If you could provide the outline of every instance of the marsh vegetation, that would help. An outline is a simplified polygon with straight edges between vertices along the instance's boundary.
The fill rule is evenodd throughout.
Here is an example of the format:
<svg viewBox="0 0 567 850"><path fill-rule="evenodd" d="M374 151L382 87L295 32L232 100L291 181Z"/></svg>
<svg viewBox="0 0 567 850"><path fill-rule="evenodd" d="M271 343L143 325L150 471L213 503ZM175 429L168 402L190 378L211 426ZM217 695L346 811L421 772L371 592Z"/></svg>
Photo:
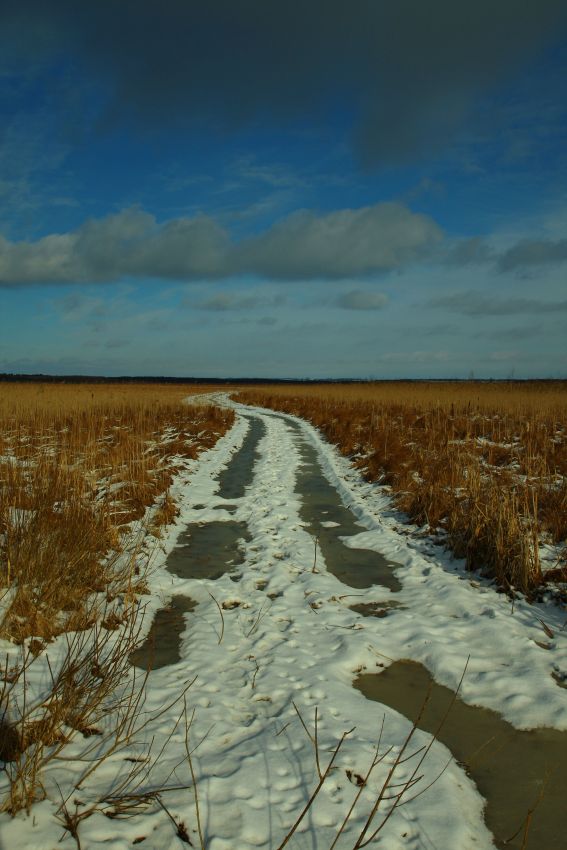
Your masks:
<svg viewBox="0 0 567 850"><path fill-rule="evenodd" d="M546 543L561 547L567 537L567 382L526 381L520 382L388 382L275 385L239 392L239 400L297 415L311 422L360 469L367 479L390 487L397 505L415 523L442 537L455 556L465 558L468 568L489 571L504 588L534 595L544 582L567 578L565 554L559 555L553 569L543 572L539 547Z"/></svg>
<svg viewBox="0 0 567 850"><path fill-rule="evenodd" d="M42 795L41 767L78 732L86 735L113 706L131 714L139 694L116 696L115 690L123 681L137 637L136 621L141 597L147 592L148 538L156 542L164 525L170 523L178 510L168 490L181 461L194 459L232 425L233 413L210 406L187 407L182 398L203 388L146 385L103 385L3 384L0 396L0 637L11 650L5 655L0 692L0 731L3 741L1 758L7 763L8 789L2 805L15 812ZM54 668L48 663L42 674L47 680L32 698L28 692L38 669L45 666L43 651L59 634L65 638Z"/></svg>

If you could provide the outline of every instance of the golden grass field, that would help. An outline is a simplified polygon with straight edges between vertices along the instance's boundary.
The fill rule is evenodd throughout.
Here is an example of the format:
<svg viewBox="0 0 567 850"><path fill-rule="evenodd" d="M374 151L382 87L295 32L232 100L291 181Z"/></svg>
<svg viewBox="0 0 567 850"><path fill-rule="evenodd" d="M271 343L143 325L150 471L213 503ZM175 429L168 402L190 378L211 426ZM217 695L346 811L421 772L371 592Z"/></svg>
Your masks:
<svg viewBox="0 0 567 850"><path fill-rule="evenodd" d="M127 744L140 721L146 683L131 677L130 655L139 640L141 594L148 592L145 578L151 554L147 541L157 542L162 526L172 521L178 510L168 491L180 463L214 444L233 422L234 413L205 404L189 406L182 402L189 395L206 392L207 386L158 384L119 384L1 383L0 388L0 637L10 643L0 666L0 755L8 782L8 792L0 802L0 809L15 813L44 797L43 770L76 734L102 742L84 771L83 780L116 748ZM28 694L30 677L36 680L46 644L62 632L64 652L55 668L49 667L50 679L32 699ZM105 738L98 724L110 711L115 719ZM63 804L62 823L75 835L76 827ZM123 694L119 689L123 682L132 682Z"/></svg>
<svg viewBox="0 0 567 850"><path fill-rule="evenodd" d="M0 589L13 591L11 605L1 628L1 635L19 642L29 634L47 640L59 632L85 626L93 619L89 607L89 594L108 590L109 585L133 594L143 581L135 572L135 548L129 539L130 523L143 518L148 507L160 503L151 520L154 532L160 524L170 521L175 508L168 495L176 455L195 458L202 449L211 446L232 423L234 414L210 406L191 408L181 403L185 396L206 391L207 387L187 385L0 383ZM123 557L118 577L115 568L127 542L132 552L129 566Z"/></svg>
<svg viewBox="0 0 567 850"><path fill-rule="evenodd" d="M545 541L560 546L555 570L546 572L545 580L567 578L564 546L567 535L567 381L493 382L400 382L271 385L240 390L239 400L298 415L310 421L372 480L391 487L398 506L415 522L443 535L449 548L458 556L466 558L468 568L481 568L494 575L502 586L531 594L544 583L538 546Z"/></svg>

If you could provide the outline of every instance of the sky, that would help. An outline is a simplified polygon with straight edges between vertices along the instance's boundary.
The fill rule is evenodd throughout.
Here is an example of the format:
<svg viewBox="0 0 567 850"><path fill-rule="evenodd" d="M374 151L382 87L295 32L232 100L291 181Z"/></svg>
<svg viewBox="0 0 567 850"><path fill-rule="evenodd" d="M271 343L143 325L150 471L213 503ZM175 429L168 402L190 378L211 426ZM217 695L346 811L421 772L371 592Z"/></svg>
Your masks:
<svg viewBox="0 0 567 850"><path fill-rule="evenodd" d="M0 373L290 378L566 378L567 372L567 5L561 0L326 0L160 0L96 0L0 0Z"/></svg>

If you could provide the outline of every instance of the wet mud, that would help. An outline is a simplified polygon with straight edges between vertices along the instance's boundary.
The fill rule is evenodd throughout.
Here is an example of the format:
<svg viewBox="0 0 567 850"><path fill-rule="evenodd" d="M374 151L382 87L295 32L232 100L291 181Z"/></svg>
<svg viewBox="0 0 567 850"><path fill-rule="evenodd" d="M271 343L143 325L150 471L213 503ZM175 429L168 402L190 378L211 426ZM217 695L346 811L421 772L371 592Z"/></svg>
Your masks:
<svg viewBox="0 0 567 850"><path fill-rule="evenodd" d="M328 570L346 585L355 588L366 588L376 585L382 585L395 592L401 590L401 584L393 572L399 565L375 551L348 547L341 539L355 535L366 529L357 522L355 515L343 503L338 492L324 476L314 447L300 438L298 445L302 462L297 474L296 491L301 499L300 517L307 525L307 529L316 539Z"/></svg>
<svg viewBox="0 0 567 850"><path fill-rule="evenodd" d="M247 417L249 424L249 429L239 450L234 454L226 468L222 471L218 478L219 484L218 494L222 499L231 500L241 498L245 495L246 491L252 484L256 462L259 458L257 447L265 432L265 427L262 421L255 417Z"/></svg>
<svg viewBox="0 0 567 850"><path fill-rule="evenodd" d="M180 651L181 637L187 626L185 615L194 610L196 602L187 596L178 595L173 597L167 606L157 611L150 630L145 640L130 656L130 664L145 670L157 669L181 661Z"/></svg>
<svg viewBox="0 0 567 850"><path fill-rule="evenodd" d="M437 736L465 769L486 801L485 822L495 838L496 846L502 850L563 850L567 845L567 806L565 802L565 777L567 773L567 733L547 728L524 731L517 730L495 712L479 707L466 705L457 697ZM390 706L414 723L430 688L430 697L418 727L434 735L453 698L453 691L435 683L425 667L413 661L397 661L380 674L366 674L358 677L353 684L367 698ZM531 815L525 844L526 817L531 810ZM431 781L425 764L425 783ZM426 793L435 795L435 787Z"/></svg>
<svg viewBox="0 0 567 850"><path fill-rule="evenodd" d="M371 617L384 618L390 613L392 609L398 609L402 607L397 601L386 601L384 602L374 602L354 604L349 606L350 610L360 614L365 617Z"/></svg>
<svg viewBox="0 0 567 850"><path fill-rule="evenodd" d="M221 521L204 524L193 523L188 525L178 539L178 543L168 556L166 566L168 570L183 579L217 579L237 566L243 563L244 557L242 543L252 540L245 522L230 521Z"/></svg>

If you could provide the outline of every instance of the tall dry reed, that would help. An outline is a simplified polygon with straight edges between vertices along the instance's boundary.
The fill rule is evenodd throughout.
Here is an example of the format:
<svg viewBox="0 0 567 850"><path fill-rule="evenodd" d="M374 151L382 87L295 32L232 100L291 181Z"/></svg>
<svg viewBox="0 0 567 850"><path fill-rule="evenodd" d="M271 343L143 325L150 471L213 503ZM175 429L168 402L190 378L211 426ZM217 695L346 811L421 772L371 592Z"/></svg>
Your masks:
<svg viewBox="0 0 567 850"><path fill-rule="evenodd" d="M17 642L29 634L48 639L59 632L89 625L89 594L136 588L136 556L121 557L129 546L132 550L131 523L144 517L150 505L161 504L152 523L169 520L174 510L168 495L177 457L195 457L202 449L211 446L232 422L232 413L212 407L189 407L181 402L195 387L143 385L99 385L0 384L0 588L13 590L11 606L2 626L2 634Z"/></svg>
<svg viewBox="0 0 567 850"><path fill-rule="evenodd" d="M42 771L74 735L102 735L93 724L108 713L117 720L115 728L108 730L108 747L95 746L89 770L94 770L118 742L127 741L143 700L143 690L134 681L123 697L115 698L116 686L129 680L129 657L135 645L139 628L137 597L146 590L144 572L148 561L141 548L148 530L156 536L177 510L168 490L179 464L211 446L233 421L233 412L209 406L186 406L182 399L203 387L157 385L68 385L0 383L0 638L21 645L18 651L7 652L0 666L0 759L8 785L0 807L15 813L43 796ZM68 643L55 668L49 658L48 642L61 633ZM51 676L51 684L34 694L28 686L37 665Z"/></svg>
<svg viewBox="0 0 567 850"><path fill-rule="evenodd" d="M391 487L399 507L414 521L444 535L449 547L471 567L488 570L502 586L531 594L543 582L538 546L545 541L561 545L567 537L567 382L521 382L378 382L347 384L293 384L241 390L238 399L302 416L313 424L372 480ZM546 576L566 579L565 570L559 568Z"/></svg>

